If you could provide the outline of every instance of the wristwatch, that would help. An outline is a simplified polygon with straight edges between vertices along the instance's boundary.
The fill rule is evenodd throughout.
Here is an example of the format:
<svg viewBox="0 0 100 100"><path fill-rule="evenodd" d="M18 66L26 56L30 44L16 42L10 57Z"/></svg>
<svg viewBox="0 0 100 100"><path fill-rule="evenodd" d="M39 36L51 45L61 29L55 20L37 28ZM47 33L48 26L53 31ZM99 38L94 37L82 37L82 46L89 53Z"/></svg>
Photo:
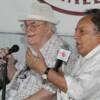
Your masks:
<svg viewBox="0 0 100 100"><path fill-rule="evenodd" d="M42 73L42 78L47 80L47 76L49 71L51 68L47 68L44 73L43 75Z"/></svg>

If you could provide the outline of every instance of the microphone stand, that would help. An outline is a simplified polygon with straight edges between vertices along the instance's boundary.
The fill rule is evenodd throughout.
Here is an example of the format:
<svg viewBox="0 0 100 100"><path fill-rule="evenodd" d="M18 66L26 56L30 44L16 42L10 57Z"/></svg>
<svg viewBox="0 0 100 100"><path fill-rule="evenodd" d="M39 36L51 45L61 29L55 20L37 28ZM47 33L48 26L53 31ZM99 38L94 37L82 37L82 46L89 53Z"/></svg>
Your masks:
<svg viewBox="0 0 100 100"><path fill-rule="evenodd" d="M7 70L8 58L5 57L10 54L18 51L19 50L19 46L18 45L14 45L8 50L8 54L7 54L2 58L7 62L2 64L3 74L3 78L2 87L3 85L2 92L2 100L5 100L6 94L6 90L7 76Z"/></svg>
<svg viewBox="0 0 100 100"><path fill-rule="evenodd" d="M2 91L2 100L5 100L6 94L6 87L7 75L7 62L3 64L2 63L3 71L3 79L2 86L3 84L2 88L3 86Z"/></svg>
<svg viewBox="0 0 100 100"><path fill-rule="evenodd" d="M2 58L7 62L2 64L3 74L3 81L2 79L3 83L2 81L2 88L3 86L2 91L2 100L5 100L6 94L6 90L7 76L7 70L8 58L6 56L10 54L18 51L19 50L19 46L18 45L14 45L8 50L8 54L7 54Z"/></svg>

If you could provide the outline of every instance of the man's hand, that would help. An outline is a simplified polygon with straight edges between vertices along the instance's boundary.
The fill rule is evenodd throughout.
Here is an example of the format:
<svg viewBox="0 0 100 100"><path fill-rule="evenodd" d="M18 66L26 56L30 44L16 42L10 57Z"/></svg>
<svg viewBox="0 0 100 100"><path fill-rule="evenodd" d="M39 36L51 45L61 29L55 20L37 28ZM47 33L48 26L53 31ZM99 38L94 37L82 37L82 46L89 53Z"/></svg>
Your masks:
<svg viewBox="0 0 100 100"><path fill-rule="evenodd" d="M39 50L37 50L36 54L37 52L37 56L33 55L30 49L28 48L27 52L26 53L26 63L29 67L29 68L37 71L38 73L43 74L45 71L47 66L43 57Z"/></svg>
<svg viewBox="0 0 100 100"><path fill-rule="evenodd" d="M8 65L7 69L8 73L7 72L9 80L13 80L12 79L17 70L15 67L16 61L14 57L12 56L14 55L9 55Z"/></svg>
<svg viewBox="0 0 100 100"><path fill-rule="evenodd" d="M7 63L7 69L8 73L7 73L9 80L11 80L16 71L15 64L15 57L14 59L13 55L8 55L8 48L1 48L0 51L0 64Z"/></svg>
<svg viewBox="0 0 100 100"><path fill-rule="evenodd" d="M40 89L39 91L29 97L23 100L56 100L56 94L52 93L49 91L45 89Z"/></svg>

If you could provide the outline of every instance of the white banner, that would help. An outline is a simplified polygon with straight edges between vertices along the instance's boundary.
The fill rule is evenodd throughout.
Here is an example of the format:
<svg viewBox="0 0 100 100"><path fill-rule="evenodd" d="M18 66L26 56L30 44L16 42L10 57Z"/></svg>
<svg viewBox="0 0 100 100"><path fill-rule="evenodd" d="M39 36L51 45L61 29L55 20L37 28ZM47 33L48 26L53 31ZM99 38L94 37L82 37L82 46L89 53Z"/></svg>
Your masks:
<svg viewBox="0 0 100 100"><path fill-rule="evenodd" d="M87 9L94 8L100 8L100 0L44 0L44 1L52 6L54 10L56 16L60 21L59 25L57 25L57 29L59 34L64 35L73 35L75 27L78 21L82 16L82 12ZM18 33L22 32L18 21L21 17L22 16L28 13L32 4L32 2L35 0L0 0L0 32L18 32Z"/></svg>

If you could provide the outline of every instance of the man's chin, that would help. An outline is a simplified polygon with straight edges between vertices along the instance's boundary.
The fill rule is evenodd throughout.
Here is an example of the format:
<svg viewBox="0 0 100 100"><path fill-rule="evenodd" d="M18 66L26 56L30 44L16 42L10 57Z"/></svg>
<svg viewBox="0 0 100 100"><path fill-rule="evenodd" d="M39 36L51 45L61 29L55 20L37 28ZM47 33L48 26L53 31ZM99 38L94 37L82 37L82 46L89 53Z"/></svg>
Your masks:
<svg viewBox="0 0 100 100"><path fill-rule="evenodd" d="M80 50L79 54L84 57L85 56L87 55L83 52L81 51Z"/></svg>

